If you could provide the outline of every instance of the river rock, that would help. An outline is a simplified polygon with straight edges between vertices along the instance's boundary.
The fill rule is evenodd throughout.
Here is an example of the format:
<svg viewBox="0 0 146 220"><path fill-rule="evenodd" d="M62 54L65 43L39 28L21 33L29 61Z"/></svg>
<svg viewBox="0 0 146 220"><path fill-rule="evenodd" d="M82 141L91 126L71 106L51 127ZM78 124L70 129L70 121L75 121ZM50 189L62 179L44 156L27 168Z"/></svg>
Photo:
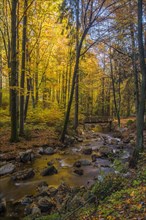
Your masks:
<svg viewBox="0 0 146 220"><path fill-rule="evenodd" d="M30 168L31 169L25 169L27 170L20 171L14 174L15 175L11 178L15 181L26 180L33 177L35 174L34 170Z"/></svg>
<svg viewBox="0 0 146 220"><path fill-rule="evenodd" d="M80 161L76 161L73 165L75 167L80 168L81 166L81 162Z"/></svg>
<svg viewBox="0 0 146 220"><path fill-rule="evenodd" d="M16 158L16 152L9 152L11 153L0 154L0 161L9 161L17 159Z"/></svg>
<svg viewBox="0 0 146 220"><path fill-rule="evenodd" d="M78 169L74 170L74 172L75 173L80 176L83 175L83 170L81 169Z"/></svg>
<svg viewBox="0 0 146 220"><path fill-rule="evenodd" d="M110 167L111 163L109 160L105 159L97 158L95 164L94 165L98 167Z"/></svg>
<svg viewBox="0 0 146 220"><path fill-rule="evenodd" d="M39 184L37 189L39 192L39 196L49 196L48 185L45 181L40 183Z"/></svg>
<svg viewBox="0 0 146 220"><path fill-rule="evenodd" d="M54 187L49 187L49 192L50 196L53 196L51 197L55 196L58 191L59 190Z"/></svg>
<svg viewBox="0 0 146 220"><path fill-rule="evenodd" d="M87 155L91 155L92 153L92 148L85 148L87 149L83 149L83 154Z"/></svg>
<svg viewBox="0 0 146 220"><path fill-rule="evenodd" d="M32 208L31 215L32 213L32 215L37 217L37 216L41 215L41 209L36 205L35 204Z"/></svg>
<svg viewBox="0 0 146 220"><path fill-rule="evenodd" d="M22 198L20 202L21 204L26 206L27 205L31 204L33 201L32 197L30 196L24 196L26 197Z"/></svg>
<svg viewBox="0 0 146 220"><path fill-rule="evenodd" d="M54 149L52 147L48 147L44 148L43 147L39 149L39 153L45 155L51 155L55 153Z"/></svg>
<svg viewBox="0 0 146 220"><path fill-rule="evenodd" d="M92 161L93 162L95 162L97 158L101 157L98 155L100 154L93 154L91 155Z"/></svg>
<svg viewBox="0 0 146 220"><path fill-rule="evenodd" d="M51 210L55 205L55 204L52 200L47 197L44 197L40 198L38 202L38 206L42 213L43 212L50 212Z"/></svg>
<svg viewBox="0 0 146 220"><path fill-rule="evenodd" d="M6 210L6 199L1 197L0 200L0 214L5 212Z"/></svg>
<svg viewBox="0 0 146 220"><path fill-rule="evenodd" d="M83 142L83 139L80 137L76 137L77 142Z"/></svg>
<svg viewBox="0 0 146 220"><path fill-rule="evenodd" d="M43 181L38 184L38 188L47 187L48 187L48 183L44 181Z"/></svg>
<svg viewBox="0 0 146 220"><path fill-rule="evenodd" d="M111 148L107 146L101 146L99 149L100 156L101 158L106 157L108 157L109 154L112 153L112 148Z"/></svg>
<svg viewBox="0 0 146 220"><path fill-rule="evenodd" d="M65 135L65 144L70 145L68 144L73 144L74 143L76 139L74 137L67 135Z"/></svg>
<svg viewBox="0 0 146 220"><path fill-rule="evenodd" d="M9 163L1 167L0 168L0 176L13 173L15 169L15 165L11 163Z"/></svg>
<svg viewBox="0 0 146 220"><path fill-rule="evenodd" d="M64 182L63 182L59 185L58 189L57 189L59 194L63 194L63 195L69 192L71 192L71 187L67 184Z"/></svg>
<svg viewBox="0 0 146 220"><path fill-rule="evenodd" d="M91 165L91 162L88 160L84 159L80 159L79 161L81 164L81 166L86 166Z"/></svg>
<svg viewBox="0 0 146 220"><path fill-rule="evenodd" d="M56 174L58 173L57 168L56 170L55 166L50 166L46 168L42 171L41 175L44 176L46 176Z"/></svg>
<svg viewBox="0 0 146 220"><path fill-rule="evenodd" d="M86 166L91 165L91 162L89 160L83 159L81 159L77 161L73 164L73 166L78 168L82 166Z"/></svg>
<svg viewBox="0 0 146 220"><path fill-rule="evenodd" d="M19 157L18 158L20 162L25 163L33 161L34 157L34 154L32 150L28 150L24 152L20 152L19 155Z"/></svg>
<svg viewBox="0 0 146 220"><path fill-rule="evenodd" d="M127 138L123 140L123 143L126 144L130 143L130 139L128 138Z"/></svg>

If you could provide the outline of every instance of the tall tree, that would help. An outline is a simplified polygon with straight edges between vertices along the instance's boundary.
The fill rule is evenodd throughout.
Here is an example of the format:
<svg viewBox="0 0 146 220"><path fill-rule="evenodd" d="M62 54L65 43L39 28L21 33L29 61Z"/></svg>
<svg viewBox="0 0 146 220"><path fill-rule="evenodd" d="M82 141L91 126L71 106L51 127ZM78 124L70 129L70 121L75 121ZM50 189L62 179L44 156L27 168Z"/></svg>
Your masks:
<svg viewBox="0 0 146 220"><path fill-rule="evenodd" d="M131 167L135 167L139 158L139 157L140 152L142 152L144 148L143 138L144 122L145 103L146 97L146 65L144 55L144 43L143 38L144 40L143 23L143 0L138 0L138 40L139 52L140 62L140 66L142 77L142 81L140 98L138 111L137 118L137 140L133 155L132 160L131 158L130 165Z"/></svg>
<svg viewBox="0 0 146 220"><path fill-rule="evenodd" d="M22 44L22 58L21 75L20 92L20 129L19 133L20 135L24 135L24 96L25 98L24 93L24 86L25 80L26 64L26 48L27 32L27 13L26 9L27 10L28 3L27 1L29 0L25 0L24 3L24 12L23 23L23 27Z"/></svg>
<svg viewBox="0 0 146 220"><path fill-rule="evenodd" d="M76 130L78 126L78 121L79 105L79 69L77 69L75 84L75 108L74 123L74 129ZM75 11L76 17L76 55L77 57L77 53L79 41L79 24L80 26L79 19L79 7L80 1L78 0L74 1L76 2L76 13Z"/></svg>
<svg viewBox="0 0 146 220"><path fill-rule="evenodd" d="M17 111L17 43L16 45L17 39L17 15L16 11L17 9L17 5L18 1L16 0L12 0L11 20L11 74L10 89L11 107L11 141L14 142L18 141L18 133L17 116L18 118Z"/></svg>
<svg viewBox="0 0 146 220"><path fill-rule="evenodd" d="M70 113L72 103L73 99L75 84L78 72L80 60L81 56L85 55L90 48L102 39L100 31L101 26L103 26L104 22L108 19L113 12L114 11L119 7L117 3L117 6L115 1L111 2L113 3L108 3L108 1L104 0L100 1L94 0L85 0L87 1L82 0L79 5L80 6L79 10L80 14L80 36L78 40L78 46L76 52L75 64L74 69L71 89L70 96L68 104L62 132L60 140L64 142L66 132L68 124ZM89 33L93 38L93 40L91 44L87 44L87 47L82 50L83 48L83 44L86 39ZM94 35L91 34L93 30L95 31ZM112 6L115 5L114 9L110 6Z"/></svg>

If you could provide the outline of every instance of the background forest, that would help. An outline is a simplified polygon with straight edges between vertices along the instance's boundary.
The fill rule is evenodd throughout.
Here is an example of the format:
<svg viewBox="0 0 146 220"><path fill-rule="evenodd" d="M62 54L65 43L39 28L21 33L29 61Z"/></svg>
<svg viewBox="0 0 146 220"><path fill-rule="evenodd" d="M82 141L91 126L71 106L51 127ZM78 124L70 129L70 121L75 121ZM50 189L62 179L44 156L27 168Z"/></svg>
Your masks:
<svg viewBox="0 0 146 220"><path fill-rule="evenodd" d="M71 111L71 122L74 117L74 127L78 127L78 116L81 120L85 115L109 115L117 117L120 126L120 116L128 116L136 114L141 84L141 78L138 45L137 6L136 1L128 1L124 0L114 1L64 1L59 0L51 1L28 0L22 1L15 1L1 0L0 4L0 92L1 126L5 125L5 120L10 123L9 115L11 109L14 120L18 122L13 125L15 133L19 126L21 136L24 134L24 122L42 122L62 124L72 90L72 78L74 74L75 65L78 62L77 72L77 76L74 83L76 88ZM17 134L12 134L11 139L16 139ZM18 98L10 98L11 93ZM9 107L12 100L12 109ZM81 47L78 52L78 45ZM143 10L145 16L145 7ZM79 55L80 60L77 61Z"/></svg>

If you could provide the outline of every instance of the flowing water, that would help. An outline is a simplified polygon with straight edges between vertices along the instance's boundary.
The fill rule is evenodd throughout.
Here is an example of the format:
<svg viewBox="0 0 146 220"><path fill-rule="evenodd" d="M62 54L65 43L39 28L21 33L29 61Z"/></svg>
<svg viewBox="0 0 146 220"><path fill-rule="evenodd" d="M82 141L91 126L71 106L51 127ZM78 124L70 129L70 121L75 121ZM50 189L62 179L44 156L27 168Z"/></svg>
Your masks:
<svg viewBox="0 0 146 220"><path fill-rule="evenodd" d="M11 179L11 176L1 177L0 184L0 191L8 202L16 201L27 195L31 195L35 193L37 187L40 182L45 181L51 186L57 187L63 182L64 182L73 187L82 186L89 186L95 181L95 177L99 175L101 171L98 167L94 166L94 163L91 163L91 165L86 166L82 166L81 169L83 169L84 175L80 176L74 173L73 163L81 159L88 160L92 162L91 155L85 155L82 153L82 149L88 146L95 150L99 148L103 145L103 139L98 136L97 134L93 133L94 135L86 139L81 143L76 144L74 147L67 148L64 152L57 153L53 155L48 156L44 155L39 158L36 158L32 164L26 165L21 166L20 169L33 168L35 172L35 176L33 178L23 181L16 182ZM52 162L58 171L58 173L51 176L46 176L42 177L41 172L47 165L48 162ZM108 167L102 170L108 173ZM105 158L105 162L109 161ZM106 137L110 138L107 134Z"/></svg>

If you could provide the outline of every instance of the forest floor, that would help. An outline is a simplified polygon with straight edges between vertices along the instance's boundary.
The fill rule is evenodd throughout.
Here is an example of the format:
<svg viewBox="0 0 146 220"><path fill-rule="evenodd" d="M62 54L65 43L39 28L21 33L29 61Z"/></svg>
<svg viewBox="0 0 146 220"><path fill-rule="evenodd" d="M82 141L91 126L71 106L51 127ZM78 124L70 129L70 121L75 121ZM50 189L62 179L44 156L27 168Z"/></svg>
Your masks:
<svg viewBox="0 0 146 220"><path fill-rule="evenodd" d="M94 186L83 193L83 196L90 192L94 193L99 199L97 197L98 205L95 201L90 203L90 202L83 206L80 212L74 213L76 214L67 218L73 220L79 219L94 220L94 219L101 220L111 219L114 220L123 220L127 219L134 220L134 219L141 220L146 220L146 155L145 153L141 155L141 159L136 170L126 170L127 173L123 180L119 175L113 175L106 178L104 180L102 183L97 181ZM43 124L41 125L35 126L27 129L25 137L21 137L19 142L15 143L10 143L9 139L10 135L10 128L1 128L0 137L0 159L3 163L12 161L19 157L19 153L24 152L31 149L32 151L37 152L40 147L50 147L61 150L66 151L65 145L59 142L59 133L54 130L54 129ZM135 137L136 129L134 121L135 121L135 118L130 118L126 119L121 119L121 127L119 130L115 121L114 124L112 135L115 138L122 138L124 144L130 143L133 147L135 143ZM58 217L58 214L52 214L52 215L34 219L43 220L64 220L65 218ZM144 142L146 147L146 129L144 132L145 141ZM84 133L81 127L78 133ZM77 197L80 199L81 194L77 194ZM121 170L122 169L121 165L117 164ZM67 189L67 195L70 190L71 189ZM0 219L7 219L5 216ZM90 141L90 135L89 137L89 141ZM31 217L27 219L32 219Z"/></svg>
<svg viewBox="0 0 146 220"><path fill-rule="evenodd" d="M33 123L31 126L27 126L26 132L24 137L19 137L19 141L16 143L11 143L10 140L10 128L8 127L4 127L0 128L0 152L2 153L6 153L11 152L11 154L18 154L19 151L30 149L34 149L47 144L49 146L53 147L62 146L62 145L59 141L59 134L52 128L54 127L48 127L45 123L39 124L38 122L37 126L33 126ZM129 123L128 127L130 127L128 129L124 131L124 136L128 138L129 135L134 132L135 133L136 133L134 121L135 121L135 117L128 117L130 118L121 119L121 128L123 128L127 127L127 123ZM117 129L117 123L115 120L114 125L114 130ZM146 138L146 130L144 134Z"/></svg>

